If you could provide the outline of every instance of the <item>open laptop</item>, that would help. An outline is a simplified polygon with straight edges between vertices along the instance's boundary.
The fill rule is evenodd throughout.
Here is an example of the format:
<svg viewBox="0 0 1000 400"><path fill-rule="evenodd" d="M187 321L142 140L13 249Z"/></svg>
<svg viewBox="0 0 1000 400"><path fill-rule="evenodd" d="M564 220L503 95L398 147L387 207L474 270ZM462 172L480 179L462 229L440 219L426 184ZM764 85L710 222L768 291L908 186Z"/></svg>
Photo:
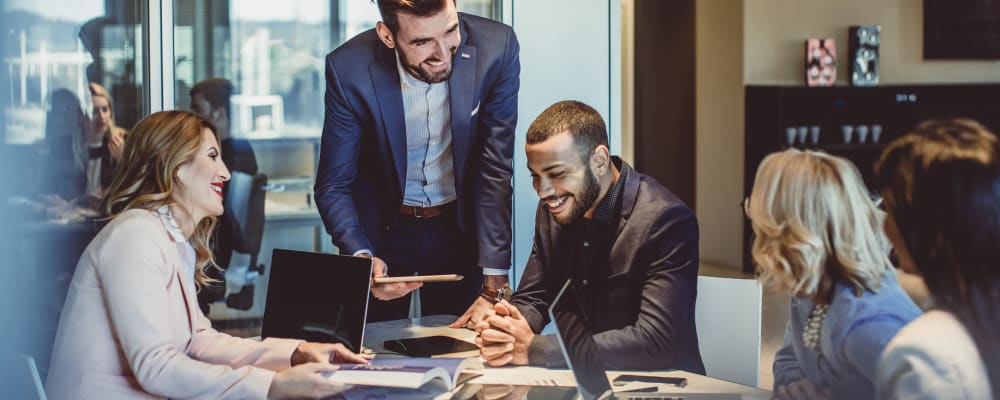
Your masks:
<svg viewBox="0 0 1000 400"><path fill-rule="evenodd" d="M632 399L641 400L664 399L715 399L738 400L742 396L732 393L667 393L625 392L613 393L603 363L599 357L594 339L580 306L581 300L573 287L572 280L567 280L549 308L548 313L556 328L558 341L563 355L576 380L578 396L584 400L603 399Z"/></svg>
<svg viewBox="0 0 1000 400"><path fill-rule="evenodd" d="M266 304L261 333L262 337L294 338L319 342L339 342L356 353L362 349L372 270L371 260L367 258L279 249L275 249L272 254Z"/></svg>

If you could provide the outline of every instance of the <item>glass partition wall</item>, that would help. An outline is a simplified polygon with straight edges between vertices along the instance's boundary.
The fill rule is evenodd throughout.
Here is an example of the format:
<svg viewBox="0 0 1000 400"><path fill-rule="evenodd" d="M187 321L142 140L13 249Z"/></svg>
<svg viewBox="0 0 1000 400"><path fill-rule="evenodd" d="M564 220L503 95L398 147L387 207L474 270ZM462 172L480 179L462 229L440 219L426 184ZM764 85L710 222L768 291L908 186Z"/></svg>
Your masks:
<svg viewBox="0 0 1000 400"><path fill-rule="evenodd" d="M0 319L6 328L0 334L0 379L7 374L8 349L34 360L40 379L44 379L57 324L69 284L79 256L97 230L94 208L102 192L99 176L88 180L88 172L110 167L111 160L93 158L91 151L96 138L98 148L116 132L128 131L148 110L144 66L149 50L144 43L144 22L145 2L124 0L0 0L0 179L0 252L3 256L0 284ZM27 398L16 385L4 391L12 398Z"/></svg>
<svg viewBox="0 0 1000 400"><path fill-rule="evenodd" d="M255 153L259 172L268 175L265 230L258 262L266 267L248 310L233 310L224 302L212 304L210 315L220 327L245 336L257 336L266 292L266 270L273 247L334 251L311 198L323 120L324 56L349 38L374 26L379 17L376 6L369 0L79 0L0 0L0 168L0 252L6 255L0 289L2 304L24 304L0 312L5 325L25 328L0 332L0 342L35 359L41 379L45 378L51 343L70 279L80 254L99 229L94 210L101 191L85 184L91 132L113 125L128 131L139 119L153 111L191 108L190 89L207 78L226 78L236 87L229 100L232 137L248 140ZM500 0L458 0L459 11L499 19ZM113 117L105 117L105 107L113 111Z"/></svg>
<svg viewBox="0 0 1000 400"><path fill-rule="evenodd" d="M192 107L191 89L199 82L212 78L225 78L235 88L229 102L229 130L234 139L247 141L255 156L258 172L267 176L265 208L265 229L258 263L268 266L272 248L335 252L312 200L312 194L324 115L325 57L333 49L354 36L373 27L380 18L376 4L368 0L287 0L280 2L261 0L173 0L174 107L187 110ZM226 302L213 302L209 316L219 328L241 335L257 335L267 289L267 267L262 278L258 278L252 296L252 305L246 310L228 306ZM464 0L457 3L459 11L493 18L497 7L492 0Z"/></svg>

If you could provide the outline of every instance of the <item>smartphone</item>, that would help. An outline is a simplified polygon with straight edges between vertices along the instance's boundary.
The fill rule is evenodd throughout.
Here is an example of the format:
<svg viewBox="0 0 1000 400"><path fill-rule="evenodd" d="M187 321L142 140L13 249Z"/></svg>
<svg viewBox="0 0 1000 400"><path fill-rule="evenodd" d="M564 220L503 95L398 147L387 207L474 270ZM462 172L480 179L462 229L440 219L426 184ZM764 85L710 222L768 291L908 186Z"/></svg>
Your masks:
<svg viewBox="0 0 1000 400"><path fill-rule="evenodd" d="M678 387L685 387L687 383L687 379L683 377L648 376L639 375L623 374L615 378L612 383L614 385L623 385L630 382L634 382L651 383L671 385Z"/></svg>
<svg viewBox="0 0 1000 400"><path fill-rule="evenodd" d="M446 336L430 336L426 337L387 340L383 343L384 349L412 357L430 357L436 355L476 350L480 349L473 343L467 342Z"/></svg>

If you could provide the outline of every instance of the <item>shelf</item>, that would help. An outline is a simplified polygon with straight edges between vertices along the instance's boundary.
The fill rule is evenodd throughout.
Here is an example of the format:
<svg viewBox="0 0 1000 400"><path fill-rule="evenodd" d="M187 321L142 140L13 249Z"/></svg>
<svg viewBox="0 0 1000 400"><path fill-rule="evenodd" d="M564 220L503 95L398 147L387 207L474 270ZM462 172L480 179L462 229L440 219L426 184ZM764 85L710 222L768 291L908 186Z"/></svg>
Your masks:
<svg viewBox="0 0 1000 400"><path fill-rule="evenodd" d="M812 150L835 151L862 151L881 150L885 148L886 143L878 143L874 144L825 144L804 146L798 145L791 146L787 145L783 145L781 148L782 150L790 148L794 148L802 150Z"/></svg>

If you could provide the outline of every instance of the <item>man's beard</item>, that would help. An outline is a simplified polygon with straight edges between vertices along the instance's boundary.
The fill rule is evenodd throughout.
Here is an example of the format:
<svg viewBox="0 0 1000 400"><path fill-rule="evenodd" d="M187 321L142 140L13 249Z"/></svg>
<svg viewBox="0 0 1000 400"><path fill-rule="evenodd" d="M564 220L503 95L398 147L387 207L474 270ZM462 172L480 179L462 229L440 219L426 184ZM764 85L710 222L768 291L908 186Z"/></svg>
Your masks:
<svg viewBox="0 0 1000 400"><path fill-rule="evenodd" d="M411 64L409 60L404 53L400 51L399 54L402 64L412 73L416 73L421 81L432 84L447 81L450 77L452 73L452 64L450 59L449 61L448 68L444 71L439 72L435 74L428 71L425 68L418 64ZM458 48L453 48L451 51L452 60Z"/></svg>
<svg viewBox="0 0 1000 400"><path fill-rule="evenodd" d="M600 193L600 186L596 177L592 170L587 168L584 182L584 186L581 192L573 195L574 199L573 207L570 212L567 218L563 219L553 215L554 220L561 225L567 225L581 218L593 205L596 201Z"/></svg>

